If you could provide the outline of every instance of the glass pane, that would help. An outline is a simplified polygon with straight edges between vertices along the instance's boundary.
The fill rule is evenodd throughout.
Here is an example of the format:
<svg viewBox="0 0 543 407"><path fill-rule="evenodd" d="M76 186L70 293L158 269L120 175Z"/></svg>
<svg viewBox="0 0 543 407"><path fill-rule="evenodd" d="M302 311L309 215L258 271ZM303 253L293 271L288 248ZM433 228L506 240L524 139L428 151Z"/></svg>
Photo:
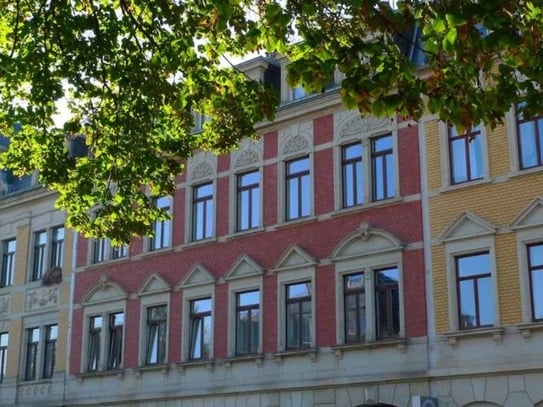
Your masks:
<svg viewBox="0 0 543 407"><path fill-rule="evenodd" d="M309 160L308 156L303 158L291 161L287 163L287 173L288 175L292 175L301 172L309 171Z"/></svg>
<svg viewBox="0 0 543 407"><path fill-rule="evenodd" d="M397 284L399 280L399 276L398 269L395 267L388 269L380 270L376 273L377 275L377 280L376 284L380 286L382 285L391 284Z"/></svg>
<svg viewBox="0 0 543 407"><path fill-rule="evenodd" d="M203 351L202 357L204 358L208 358L210 354L211 347L212 321L211 316L208 315L203 318L203 346L202 353Z"/></svg>
<svg viewBox="0 0 543 407"><path fill-rule="evenodd" d="M212 236L213 222L213 201L214 200L210 199L206 201L205 226L205 233L204 237L207 238Z"/></svg>
<svg viewBox="0 0 543 407"><path fill-rule="evenodd" d="M343 148L344 154L344 160L361 159L362 159L362 148L361 144L354 144L352 145L346 146Z"/></svg>
<svg viewBox="0 0 543 407"><path fill-rule="evenodd" d="M8 344L8 335L7 333L3 333L1 334L0 335L0 347L6 347Z"/></svg>
<svg viewBox="0 0 543 407"><path fill-rule="evenodd" d="M477 326L476 315L475 298L475 294L474 289L473 280L468 280L466 281L461 281L459 285L459 299L460 319L459 324L461 329L465 329L472 328Z"/></svg>
<svg viewBox="0 0 543 407"><path fill-rule="evenodd" d="M494 320L494 314L493 299L491 281L491 277L478 279L478 285L479 315L480 325L492 325Z"/></svg>
<svg viewBox="0 0 543 407"><path fill-rule="evenodd" d="M95 329L103 327L102 326L102 318L101 316L91 317L91 328Z"/></svg>
<svg viewBox="0 0 543 407"><path fill-rule="evenodd" d="M246 186L259 183L259 174L258 170L253 172L247 173L240 175L240 179L239 184L241 186Z"/></svg>
<svg viewBox="0 0 543 407"><path fill-rule="evenodd" d="M543 270L538 270L540 271L532 272L532 281L531 279L532 287L533 312L534 319L543 319Z"/></svg>
<svg viewBox="0 0 543 407"><path fill-rule="evenodd" d="M302 297L306 297L311 295L311 283L307 282L306 283L292 284L287 286L287 298L289 299Z"/></svg>
<svg viewBox="0 0 543 407"><path fill-rule="evenodd" d="M345 276L345 288L348 289L357 289L364 288L364 273L356 273L358 274L353 274Z"/></svg>
<svg viewBox="0 0 543 407"><path fill-rule="evenodd" d="M58 337L58 326L56 325L52 325L48 327L47 328L47 340L56 340Z"/></svg>
<svg viewBox="0 0 543 407"><path fill-rule="evenodd" d="M386 162L386 198L394 197L395 193L395 175L393 158L393 154L387 154L385 158Z"/></svg>
<svg viewBox="0 0 543 407"><path fill-rule="evenodd" d="M461 277L473 276L482 274L486 274L491 272L490 267L490 257L489 253L476 254L476 255L460 257L457 258L458 276Z"/></svg>
<svg viewBox="0 0 543 407"><path fill-rule="evenodd" d="M254 188L251 192L252 203L251 208L251 227L258 227L260 224L260 193L259 188Z"/></svg>
<svg viewBox="0 0 543 407"><path fill-rule="evenodd" d="M529 247L530 265L530 267L534 267L543 266L543 244L539 244L537 245L533 245Z"/></svg>
<svg viewBox="0 0 543 407"><path fill-rule="evenodd" d="M309 175L304 175L301 180L301 211L300 216L308 216L310 213L310 179Z"/></svg>
<svg viewBox="0 0 543 407"><path fill-rule="evenodd" d="M252 291L248 292L238 293L238 305L240 306L244 306L258 304L260 303L260 292L258 291Z"/></svg>
<svg viewBox="0 0 543 407"><path fill-rule="evenodd" d="M256 353L258 349L259 341L259 330L260 332L259 325L260 313L258 309L251 311L251 323L250 328L251 344L251 348L248 350L251 352Z"/></svg>
<svg viewBox="0 0 543 407"><path fill-rule="evenodd" d="M300 334L301 326L300 328L301 318L299 304L287 304L287 348L297 348L301 346Z"/></svg>
<svg viewBox="0 0 543 407"><path fill-rule="evenodd" d="M306 301L302 303L302 347L309 347L312 345L311 336L311 321L312 317L311 306L311 301Z"/></svg>
<svg viewBox="0 0 543 407"><path fill-rule="evenodd" d="M535 136L535 132L534 121L524 122L519 125L519 138L521 157L521 167L524 168L532 167L537 165L537 157Z"/></svg>
<svg viewBox="0 0 543 407"><path fill-rule="evenodd" d="M193 320L191 326L191 341L190 358L196 359L202 357L201 351L202 341L202 321L199 317Z"/></svg>
<svg viewBox="0 0 543 407"><path fill-rule="evenodd" d="M196 199L201 198L209 196L212 196L213 192L213 183L208 183L210 184L206 184L195 187L196 192L195 195Z"/></svg>
<svg viewBox="0 0 543 407"><path fill-rule="evenodd" d="M465 140L462 138L455 140L451 142L451 163L453 179L453 183L458 183L463 182L468 180L467 169L467 164L465 146Z"/></svg>
<svg viewBox="0 0 543 407"><path fill-rule="evenodd" d="M383 136L385 137L380 137L373 139L373 151L375 152L379 152L391 149L393 148L392 141L392 136Z"/></svg>
<svg viewBox="0 0 543 407"><path fill-rule="evenodd" d="M237 353L249 353L248 331L249 315L249 311L238 311L237 330L236 336L237 344Z"/></svg>
<svg viewBox="0 0 543 407"><path fill-rule="evenodd" d="M482 136L479 134L469 142L470 166L471 180L483 178L483 167L482 144Z"/></svg>
<svg viewBox="0 0 543 407"><path fill-rule="evenodd" d="M211 298L205 298L207 299L202 299L193 301L192 304L192 312L194 313L211 312Z"/></svg>
<svg viewBox="0 0 543 407"><path fill-rule="evenodd" d="M299 195L299 178L293 178L288 180L288 186L287 196L288 202L288 219L294 219L300 216L299 211L299 201L301 198Z"/></svg>
<svg viewBox="0 0 543 407"><path fill-rule="evenodd" d="M113 314L110 316L111 320L111 326L123 326L124 322L124 315L121 311L121 313L117 313Z"/></svg>
<svg viewBox="0 0 543 407"><path fill-rule="evenodd" d="M374 175L373 173L374 181L374 200L380 200L385 198L385 178L384 180L385 175L383 169L384 157L380 156L374 158Z"/></svg>

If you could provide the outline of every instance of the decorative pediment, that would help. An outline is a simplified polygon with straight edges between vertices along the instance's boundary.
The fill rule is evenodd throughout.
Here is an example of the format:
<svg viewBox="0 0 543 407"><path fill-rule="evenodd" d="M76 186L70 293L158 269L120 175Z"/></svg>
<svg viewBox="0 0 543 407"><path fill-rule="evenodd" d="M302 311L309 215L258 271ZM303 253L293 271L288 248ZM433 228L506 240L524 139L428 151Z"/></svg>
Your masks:
<svg viewBox="0 0 543 407"><path fill-rule="evenodd" d="M170 290L171 288L170 284L166 281L157 273L153 273L145 282L140 289L137 294L139 296L154 294L165 292Z"/></svg>
<svg viewBox="0 0 543 407"><path fill-rule="evenodd" d="M359 111L350 111L348 112L344 112L338 113L336 117L337 123L337 133L340 138L346 137L361 136L374 133L378 131L389 129L393 123L393 120L389 118L378 118L369 114L361 118Z"/></svg>
<svg viewBox="0 0 543 407"><path fill-rule="evenodd" d="M251 149L244 149L246 150L241 150L236 156L234 167L237 168L243 167L259 162L259 155L255 150Z"/></svg>
<svg viewBox="0 0 543 407"><path fill-rule="evenodd" d="M183 288L196 286L208 284L214 284L216 280L214 276L201 264L196 264L193 268L186 276L178 285L178 287Z"/></svg>
<svg viewBox="0 0 543 407"><path fill-rule="evenodd" d="M201 162L197 164L196 164L192 170L191 173L191 180L195 180L203 178L208 178L212 176L213 174L213 169L211 165L209 163L205 162Z"/></svg>
<svg viewBox="0 0 543 407"><path fill-rule="evenodd" d="M496 228L490 223L468 211L465 211L440 235L439 239L443 241L450 241L493 234L496 232Z"/></svg>
<svg viewBox="0 0 543 407"><path fill-rule="evenodd" d="M525 208L517 215L513 221L510 226L514 229L518 229L537 226L543 226L543 198L538 197L532 201L529 206Z"/></svg>
<svg viewBox="0 0 543 407"><path fill-rule="evenodd" d="M127 300L127 294L123 288L119 284L115 282L110 280L107 276L102 276L98 284L91 289L82 299L82 305L88 305L106 302L110 302L118 300Z"/></svg>
<svg viewBox="0 0 543 407"><path fill-rule="evenodd" d="M335 260L370 255L392 251L401 250L403 246L402 242L396 237L390 233L380 229L372 228L369 223L363 222L355 232L345 238L335 249L332 256Z"/></svg>
<svg viewBox="0 0 543 407"><path fill-rule="evenodd" d="M306 266L312 266L317 263L315 259L303 249L295 244L287 250L283 255L275 267L275 271L289 270Z"/></svg>
<svg viewBox="0 0 543 407"><path fill-rule="evenodd" d="M280 150L283 155L288 155L309 150L312 144L313 128L313 124L311 121L292 125L279 131L279 138L281 141L281 148Z"/></svg>
<svg viewBox="0 0 543 407"><path fill-rule="evenodd" d="M264 271L262 267L255 261L247 255L242 255L236 262L232 267L225 277L225 280L230 280L249 277L262 275Z"/></svg>

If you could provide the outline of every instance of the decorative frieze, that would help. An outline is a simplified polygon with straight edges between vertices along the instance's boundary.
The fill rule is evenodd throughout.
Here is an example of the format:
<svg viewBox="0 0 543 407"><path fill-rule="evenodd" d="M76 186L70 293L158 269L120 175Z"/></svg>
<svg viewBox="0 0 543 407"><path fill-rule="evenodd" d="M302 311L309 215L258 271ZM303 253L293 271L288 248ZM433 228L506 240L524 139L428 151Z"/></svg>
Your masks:
<svg viewBox="0 0 543 407"><path fill-rule="evenodd" d="M8 295L2 295L4 296L0 296L0 315L6 314L9 313L10 305L10 296Z"/></svg>
<svg viewBox="0 0 543 407"><path fill-rule="evenodd" d="M59 301L59 290L57 285L52 287L41 287L36 289L28 290L26 293L26 299L25 303L27 311L34 311L38 309L48 308L57 306Z"/></svg>

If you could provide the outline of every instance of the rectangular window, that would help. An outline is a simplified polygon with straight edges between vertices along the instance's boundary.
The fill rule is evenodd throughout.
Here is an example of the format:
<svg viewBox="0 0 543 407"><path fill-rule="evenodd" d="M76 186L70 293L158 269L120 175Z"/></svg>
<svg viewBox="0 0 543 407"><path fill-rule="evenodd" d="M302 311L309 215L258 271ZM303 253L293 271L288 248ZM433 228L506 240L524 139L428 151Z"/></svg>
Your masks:
<svg viewBox="0 0 543 407"><path fill-rule="evenodd" d="M286 345L287 349L298 349L309 348L312 346L311 325L312 314L311 295L311 282L303 282L301 283L291 284L286 286L286 339Z"/></svg>
<svg viewBox="0 0 543 407"><path fill-rule="evenodd" d="M4 333L0 333L0 383L2 383L5 375L6 374L7 362L7 351L9 335L7 332L2 332Z"/></svg>
<svg viewBox="0 0 543 407"><path fill-rule="evenodd" d="M56 347L58 335L58 325L50 325L45 328L45 332L43 368L43 378L52 378L53 376L55 363L56 351Z"/></svg>
<svg viewBox="0 0 543 407"><path fill-rule="evenodd" d="M483 167L483 151L481 131L479 125L462 134L458 134L455 126L448 126L449 153L451 184L458 184L472 181L483 178L484 174Z"/></svg>
<svg viewBox="0 0 543 407"><path fill-rule="evenodd" d="M102 322L103 319L102 316L94 316L90 318L89 328L88 345L88 350L87 371L92 372L100 370L100 348L101 344Z"/></svg>
<svg viewBox="0 0 543 407"><path fill-rule="evenodd" d="M150 240L150 250L157 250L168 247L170 246L171 234L171 219L156 220L153 225L153 234ZM154 203L156 207L166 213L171 213L171 197L162 197L154 200Z"/></svg>
<svg viewBox="0 0 543 407"><path fill-rule="evenodd" d="M99 263L105 261L107 258L106 251L107 243L107 239L105 238L101 238L93 241L93 263Z"/></svg>
<svg viewBox="0 0 543 407"><path fill-rule="evenodd" d="M376 321L377 325L376 330L376 339L382 339L395 338L399 336L400 327L399 302L399 290L398 285L399 279L399 275L397 267L375 270L375 301Z"/></svg>
<svg viewBox="0 0 543 407"><path fill-rule="evenodd" d="M128 247L127 245L124 245L120 246L112 246L111 249L111 258L114 260L122 258L127 257L128 253Z"/></svg>
<svg viewBox="0 0 543 407"><path fill-rule="evenodd" d="M459 329L468 329L491 326L494 318L491 273L491 264L489 251L474 254L455 257L456 267L457 288L458 302L459 324Z"/></svg>
<svg viewBox="0 0 543 407"><path fill-rule="evenodd" d="M260 174L258 170L237 175L237 231L242 231L256 228L260 226Z"/></svg>
<svg viewBox="0 0 543 407"><path fill-rule="evenodd" d="M164 363L166 359L167 329L167 309L165 305L147 308L147 337L145 361L146 365L160 364Z"/></svg>
<svg viewBox="0 0 543 407"><path fill-rule="evenodd" d="M311 197L310 174L310 165L309 156L286 162L286 220L291 220L305 217L310 215L310 201Z"/></svg>
<svg viewBox="0 0 543 407"><path fill-rule="evenodd" d="M64 234L64 228L63 226L57 227L52 230L51 252L50 265L52 267L62 267L63 256Z"/></svg>
<svg viewBox="0 0 543 407"><path fill-rule="evenodd" d="M46 251L47 239L47 235L46 231L39 231L34 234L33 262L32 277L32 281L36 281L40 279L45 271Z"/></svg>
<svg viewBox="0 0 543 407"><path fill-rule="evenodd" d="M206 359L210 357L212 328L212 302L211 298L201 299L190 301L190 344L189 359Z"/></svg>
<svg viewBox="0 0 543 407"><path fill-rule="evenodd" d="M122 361L123 328L124 326L124 312L109 314L109 335L107 359L107 369L112 370L120 368Z"/></svg>
<svg viewBox="0 0 543 407"><path fill-rule="evenodd" d="M2 260L0 274L0 288L10 286L13 284L13 281L15 266L16 239L13 239L2 241Z"/></svg>
<svg viewBox="0 0 543 407"><path fill-rule="evenodd" d="M531 303L532 313L532 321L543 321L543 243L535 243L527 246L528 254L528 267L530 282Z"/></svg>
<svg viewBox="0 0 543 407"><path fill-rule="evenodd" d="M393 149L393 138L391 134L378 137L371 139L372 182L372 195L373 201L377 201L392 198L395 194L395 177Z"/></svg>
<svg viewBox="0 0 543 407"><path fill-rule="evenodd" d="M350 343L363 342L366 337L366 305L365 286L364 273L357 273L344 276L344 298L345 338L345 342Z"/></svg>
<svg viewBox="0 0 543 407"><path fill-rule="evenodd" d="M25 380L30 381L37 379L37 373L38 353L40 337L40 328L31 328L26 330L27 336L25 367Z"/></svg>
<svg viewBox="0 0 543 407"><path fill-rule="evenodd" d="M257 290L238 293L236 296L236 355L253 354L258 352L259 341L260 301L260 292Z"/></svg>
<svg viewBox="0 0 543 407"><path fill-rule="evenodd" d="M524 169L543 166L543 116L539 115L529 118L525 118L523 114L519 112L519 106L517 106L517 139L519 154L519 159L520 169Z"/></svg>
<svg viewBox="0 0 543 407"><path fill-rule="evenodd" d="M193 217L192 240L195 241L211 238L213 233L213 185L211 182L193 187Z"/></svg>
<svg viewBox="0 0 543 407"><path fill-rule="evenodd" d="M364 188L363 155L363 146L359 143L347 145L342 147L342 195L343 207L345 208L363 204Z"/></svg>

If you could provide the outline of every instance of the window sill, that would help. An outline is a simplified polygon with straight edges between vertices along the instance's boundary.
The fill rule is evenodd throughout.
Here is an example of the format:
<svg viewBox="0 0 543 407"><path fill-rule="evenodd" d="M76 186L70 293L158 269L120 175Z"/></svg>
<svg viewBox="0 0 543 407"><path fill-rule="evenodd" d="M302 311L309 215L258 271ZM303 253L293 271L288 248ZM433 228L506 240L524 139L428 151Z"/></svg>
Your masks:
<svg viewBox="0 0 543 407"><path fill-rule="evenodd" d="M307 349L291 350L277 352L273 354L275 361L279 364L283 363L284 358L293 357L301 357L308 356L311 361L314 362L316 361L318 350L317 348L311 348Z"/></svg>
<svg viewBox="0 0 543 407"><path fill-rule="evenodd" d="M458 339L462 338L466 338L484 336L491 336L496 343L501 343L503 338L504 328L500 327L491 327L487 328L480 328L467 330L448 332L446 332L442 335L447 338L450 346L454 349L458 343Z"/></svg>
<svg viewBox="0 0 543 407"><path fill-rule="evenodd" d="M481 179L470 181L464 182L457 184L449 184L441 187L438 191L440 193L445 193L455 191L461 189L467 188L474 187L491 183L492 181L490 178L486 177Z"/></svg>
<svg viewBox="0 0 543 407"><path fill-rule="evenodd" d="M512 178L528 175L535 173L539 173L539 172L543 171L543 166L536 166L530 168L522 169L518 168L514 170L515 171L510 174L511 179Z"/></svg>
<svg viewBox="0 0 543 407"><path fill-rule="evenodd" d="M343 358L343 353L348 351L376 349L379 348L392 347L396 346L400 352L405 353L407 345L407 340L403 338L395 338L391 339L378 340L356 343L350 343L332 346L331 348L334 352L335 356L338 360Z"/></svg>
<svg viewBox="0 0 543 407"><path fill-rule="evenodd" d="M262 354L248 354L250 355L245 355L235 356L223 359L222 363L223 363L226 368L226 369L230 370L232 365L232 364L240 362L250 362L254 361L255 364L259 367L261 367L263 363L264 359L264 355Z"/></svg>
<svg viewBox="0 0 543 407"><path fill-rule="evenodd" d="M213 371L215 363L215 361L211 359L202 359L198 360L190 360L176 364L181 374L184 375L187 368L194 367L199 367L197 366L206 367L209 371Z"/></svg>
<svg viewBox="0 0 543 407"><path fill-rule="evenodd" d="M313 222L317 220L317 217L313 215L305 217L291 220L283 220L282 223L276 225L274 229L281 229L290 227L302 224Z"/></svg>
<svg viewBox="0 0 543 407"><path fill-rule="evenodd" d="M149 257L166 253L173 251L173 247L171 246L153 250L149 250L149 249L145 250L141 253L137 255L132 257L133 260L140 260L138 259Z"/></svg>
<svg viewBox="0 0 543 407"><path fill-rule="evenodd" d="M177 247L176 250L177 251L181 250L185 248L189 248L197 246L209 244L218 242L217 241L217 240L216 236L208 238L189 242Z"/></svg>
<svg viewBox="0 0 543 407"><path fill-rule="evenodd" d="M344 207L336 209L334 213L332 213L331 217L336 217L372 209L378 207L390 205L398 203L403 202L403 198L398 196L390 198L376 201L372 201L364 204L361 204L343 208Z"/></svg>
<svg viewBox="0 0 543 407"><path fill-rule="evenodd" d="M124 378L124 370L118 369L116 370L110 370L90 372L84 372L76 375L77 380L80 382L86 379L96 378L101 377L110 377L115 376L120 379Z"/></svg>
<svg viewBox="0 0 543 407"><path fill-rule="evenodd" d="M90 262L85 266L77 268L80 270L84 270L102 267L105 265L115 264L121 262L130 260L130 256L128 255L126 256L114 259L109 259L97 262Z"/></svg>
<svg viewBox="0 0 543 407"><path fill-rule="evenodd" d="M143 373L160 371L163 375L167 375L169 370L169 365L165 363L163 364L158 364L145 366L141 366L133 369L135 374L138 378Z"/></svg>
<svg viewBox="0 0 543 407"><path fill-rule="evenodd" d="M535 331L543 331L543 321L537 321L533 322L526 323L520 324L518 324L517 327L526 342L528 342L531 340L532 332Z"/></svg>
<svg viewBox="0 0 543 407"><path fill-rule="evenodd" d="M258 233L262 232L266 229L264 227L260 226L261 227L240 231L238 231L232 232L225 237L227 240L246 237Z"/></svg>

